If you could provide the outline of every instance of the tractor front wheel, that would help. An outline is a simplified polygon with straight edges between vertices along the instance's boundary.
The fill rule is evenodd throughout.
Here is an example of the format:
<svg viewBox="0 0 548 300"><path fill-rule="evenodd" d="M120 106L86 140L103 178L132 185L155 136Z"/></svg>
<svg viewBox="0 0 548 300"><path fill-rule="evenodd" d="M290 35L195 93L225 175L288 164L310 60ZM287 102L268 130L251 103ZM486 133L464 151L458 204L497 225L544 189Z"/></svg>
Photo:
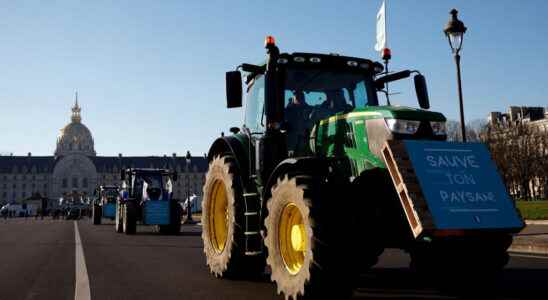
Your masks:
<svg viewBox="0 0 548 300"><path fill-rule="evenodd" d="M123 224L122 209L123 205L122 204L118 202L116 205L115 227L115 231L118 233L122 233L123 231Z"/></svg>
<svg viewBox="0 0 548 300"><path fill-rule="evenodd" d="M124 213L122 214L124 215L123 222L123 229L124 233L128 235L135 234L136 230L136 225L137 211L134 203L130 201L127 201L123 206Z"/></svg>
<svg viewBox="0 0 548 300"><path fill-rule="evenodd" d="M512 236L503 236L494 240L487 237L462 238L451 240L435 240L429 243L421 243L408 250L411 258L410 268L423 278L453 293L475 293L490 292L502 270L509 260L507 250L512 240ZM466 283L460 280L461 276L466 276ZM459 285L453 285L456 281Z"/></svg>
<svg viewBox="0 0 548 300"><path fill-rule="evenodd" d="M102 212L100 205L94 204L92 210L92 215L93 225L99 225L101 224Z"/></svg>
<svg viewBox="0 0 548 300"><path fill-rule="evenodd" d="M353 201L345 197L347 188L329 182L313 175L293 175L289 174L279 178L276 185L271 189L272 195L267 204L268 215L265 220L266 233L265 244L268 249L267 263L272 270L271 280L276 282L278 293L283 293L286 299L345 299L351 296L357 275L356 260L357 240L363 237L352 236L353 229L346 226L344 218L337 219L333 210L335 201Z"/></svg>

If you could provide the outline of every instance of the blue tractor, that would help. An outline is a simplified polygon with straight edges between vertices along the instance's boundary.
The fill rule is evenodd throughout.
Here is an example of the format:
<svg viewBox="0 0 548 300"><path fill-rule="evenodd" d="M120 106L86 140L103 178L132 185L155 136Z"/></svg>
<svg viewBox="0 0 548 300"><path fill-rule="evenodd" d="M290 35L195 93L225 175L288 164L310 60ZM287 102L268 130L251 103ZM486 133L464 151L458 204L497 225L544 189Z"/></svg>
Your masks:
<svg viewBox="0 0 548 300"><path fill-rule="evenodd" d="M92 212L92 221L94 225L98 225L102 223L102 218L106 218L114 220L116 215L116 203L119 196L119 188L116 186L99 186L95 192L96 197L93 201Z"/></svg>
<svg viewBox="0 0 548 300"><path fill-rule="evenodd" d="M117 202L116 211L116 232L128 234L134 234L136 231L136 226L138 222L144 225L155 225L158 232L165 234L178 234L180 231L182 210L179 204L172 198L172 182L177 180L177 173L167 169L137 168L123 169L121 173L122 185L121 196Z"/></svg>

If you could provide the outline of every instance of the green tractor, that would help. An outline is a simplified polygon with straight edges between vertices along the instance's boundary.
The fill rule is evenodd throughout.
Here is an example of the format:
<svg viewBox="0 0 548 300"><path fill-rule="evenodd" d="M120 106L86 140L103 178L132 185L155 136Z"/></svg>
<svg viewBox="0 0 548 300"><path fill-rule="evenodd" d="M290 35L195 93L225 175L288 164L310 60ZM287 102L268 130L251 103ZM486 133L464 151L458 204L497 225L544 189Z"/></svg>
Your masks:
<svg viewBox="0 0 548 300"><path fill-rule="evenodd" d="M243 77L246 91L245 119L243 128L231 128L232 135L219 137L209 149L209 168L203 190L202 217L204 251L209 269L217 277L241 278L263 274L267 265L271 270L271 279L285 298L338 299L350 296L360 273L375 265L385 248L398 248L409 252L413 269L434 273L438 271L499 270L508 262L507 250L512 240L511 234L505 231L463 235L459 232L445 231L441 234L416 238L413 234L380 151L387 140L419 140L446 141L445 118L441 113L429 111L429 101L424 77L417 71L404 71L386 74L382 64L366 59L329 54L295 53L280 53L272 37L266 39L267 61L260 65L245 64L226 74L227 108L242 107ZM420 109L381 104L377 94L386 93L386 83L412 76Z"/></svg>

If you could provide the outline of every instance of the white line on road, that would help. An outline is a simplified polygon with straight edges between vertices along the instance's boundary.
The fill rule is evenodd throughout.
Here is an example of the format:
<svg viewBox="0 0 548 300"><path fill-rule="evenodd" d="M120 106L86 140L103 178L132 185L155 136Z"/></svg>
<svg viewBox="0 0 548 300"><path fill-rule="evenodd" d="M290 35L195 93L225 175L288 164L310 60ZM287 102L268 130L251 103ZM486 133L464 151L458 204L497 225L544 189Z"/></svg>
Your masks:
<svg viewBox="0 0 548 300"><path fill-rule="evenodd" d="M91 300L89 280L86 266L84 253L80 236L77 223L78 222L74 221L75 233L75 295L74 300Z"/></svg>
<svg viewBox="0 0 548 300"><path fill-rule="evenodd" d="M528 254L524 254L510 253L510 256L526 258L528 258L543 259L548 260L548 256L541 256Z"/></svg>

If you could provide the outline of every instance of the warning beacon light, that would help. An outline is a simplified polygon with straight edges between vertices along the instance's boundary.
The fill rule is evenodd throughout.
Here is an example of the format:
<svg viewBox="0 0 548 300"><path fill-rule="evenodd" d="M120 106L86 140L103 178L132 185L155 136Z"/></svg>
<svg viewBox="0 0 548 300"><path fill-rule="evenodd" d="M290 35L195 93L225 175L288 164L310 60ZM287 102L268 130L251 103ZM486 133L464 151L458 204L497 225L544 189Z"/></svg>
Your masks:
<svg viewBox="0 0 548 300"><path fill-rule="evenodd" d="M267 37L266 35L265 42L265 47L272 46L276 45L275 44L275 38L272 36L268 35Z"/></svg>
<svg viewBox="0 0 548 300"><path fill-rule="evenodd" d="M390 60L391 58L391 50L388 48L383 48L382 53L382 59L385 60Z"/></svg>

